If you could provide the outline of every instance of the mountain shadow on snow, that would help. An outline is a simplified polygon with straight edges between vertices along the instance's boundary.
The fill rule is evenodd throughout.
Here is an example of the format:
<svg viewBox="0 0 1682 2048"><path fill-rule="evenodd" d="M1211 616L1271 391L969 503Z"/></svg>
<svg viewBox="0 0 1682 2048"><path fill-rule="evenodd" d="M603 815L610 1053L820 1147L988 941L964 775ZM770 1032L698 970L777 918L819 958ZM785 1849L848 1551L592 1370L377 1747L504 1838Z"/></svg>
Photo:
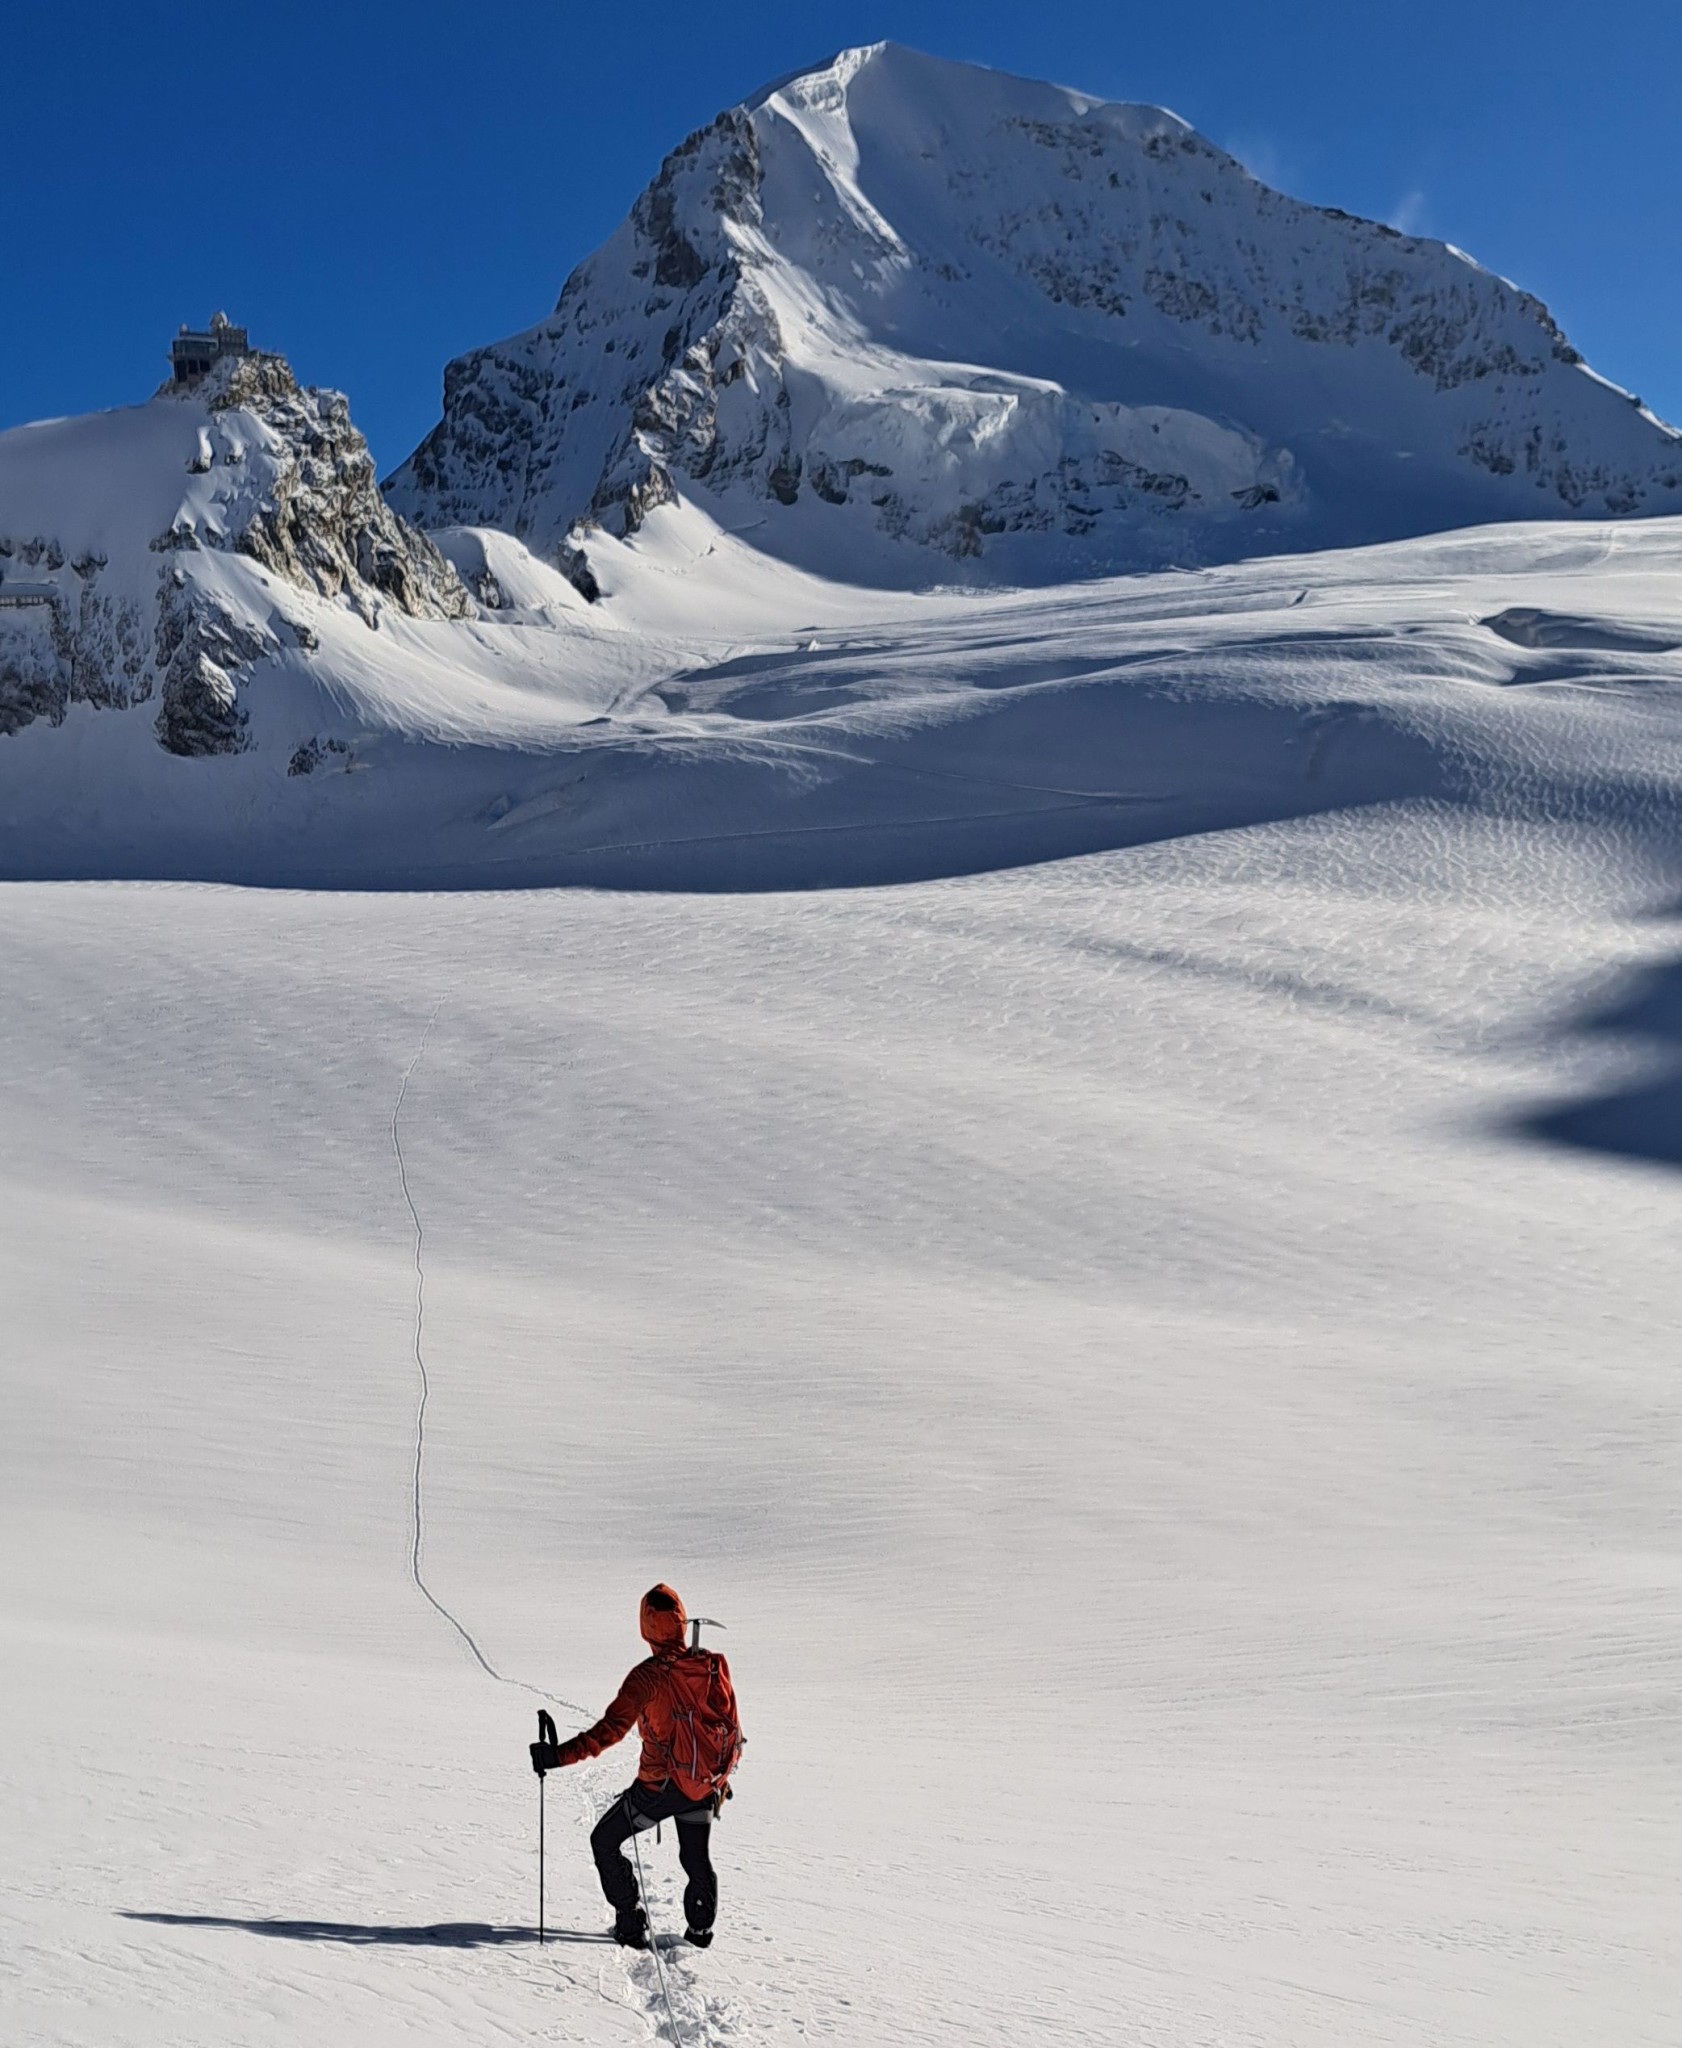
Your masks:
<svg viewBox="0 0 1682 2048"><path fill-rule="evenodd" d="M1547 1109L1522 1120L1519 1131L1556 1144L1674 1168L1682 1166L1682 957L1629 975L1611 995L1576 1021L1571 1029L1651 1054L1652 1071L1647 1077Z"/></svg>

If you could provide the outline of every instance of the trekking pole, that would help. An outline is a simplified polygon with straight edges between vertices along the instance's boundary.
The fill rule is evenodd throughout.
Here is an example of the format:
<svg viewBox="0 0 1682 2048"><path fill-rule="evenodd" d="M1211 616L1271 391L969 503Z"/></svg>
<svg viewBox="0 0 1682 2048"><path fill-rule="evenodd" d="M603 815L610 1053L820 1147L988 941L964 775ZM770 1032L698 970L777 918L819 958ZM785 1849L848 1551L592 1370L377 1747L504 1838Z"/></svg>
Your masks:
<svg viewBox="0 0 1682 2048"><path fill-rule="evenodd" d="M542 1946L546 1940L545 1919L545 1791L546 1771L539 1769L539 1778L539 1941ZM538 1709L539 1741L552 1749L556 1745L557 1737L553 1720L546 1710Z"/></svg>

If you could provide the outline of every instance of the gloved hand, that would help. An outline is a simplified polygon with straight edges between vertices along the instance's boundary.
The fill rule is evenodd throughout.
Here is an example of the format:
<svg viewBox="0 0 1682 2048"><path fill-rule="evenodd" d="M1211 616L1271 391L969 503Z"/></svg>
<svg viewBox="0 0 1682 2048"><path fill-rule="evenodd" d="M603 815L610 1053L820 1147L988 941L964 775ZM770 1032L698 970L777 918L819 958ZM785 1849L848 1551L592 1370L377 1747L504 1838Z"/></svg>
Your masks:
<svg viewBox="0 0 1682 2048"><path fill-rule="evenodd" d="M529 1746L534 1772L541 1777L550 1769L559 1768L561 1763L555 1723L546 1709L538 1709L538 1722L539 1740Z"/></svg>

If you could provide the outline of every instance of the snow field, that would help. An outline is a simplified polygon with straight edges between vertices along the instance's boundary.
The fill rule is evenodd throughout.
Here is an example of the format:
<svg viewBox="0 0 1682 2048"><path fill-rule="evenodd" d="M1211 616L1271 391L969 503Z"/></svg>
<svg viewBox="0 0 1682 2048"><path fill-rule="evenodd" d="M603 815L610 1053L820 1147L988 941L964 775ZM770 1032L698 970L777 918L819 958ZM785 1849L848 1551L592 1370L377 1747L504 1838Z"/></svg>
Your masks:
<svg viewBox="0 0 1682 2048"><path fill-rule="evenodd" d="M1537 1107L1638 1078L1650 1062L1560 1027L1627 962L1664 956L1654 857L1604 829L1493 820L1432 804L1387 806L914 889L722 899L590 894L383 898L147 886L8 889L4 918L6 1430L0 1452L8 1684L0 1730L6 2031L42 2044L645 2038L665 2021L651 1967L587 1939L536 1951L532 1699L486 1679L409 1583L413 1273L388 1126L398 1081L442 1000L404 1108L403 1145L427 1238L427 1580L503 1669L597 1713L635 1653L634 1596L658 1574L729 1625L751 1750L717 1849L726 1900L719 1945L671 1959L685 2040L1244 2043L1661 2043L1677 2003L1675 1388L1668 1358L1677 1191L1662 1170L1543 1147L1514 1126ZM550 1787L550 1921L584 1936L602 1929L584 1823L635 1767L627 1750ZM670 1839L653 1850L658 1924L678 1925Z"/></svg>

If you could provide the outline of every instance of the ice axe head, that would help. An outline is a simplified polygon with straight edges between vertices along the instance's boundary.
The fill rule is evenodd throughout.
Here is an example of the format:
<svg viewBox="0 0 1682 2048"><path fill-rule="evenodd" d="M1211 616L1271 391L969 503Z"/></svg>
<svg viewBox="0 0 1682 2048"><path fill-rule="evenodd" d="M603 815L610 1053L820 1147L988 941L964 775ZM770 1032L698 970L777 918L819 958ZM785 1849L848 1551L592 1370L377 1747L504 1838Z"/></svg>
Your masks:
<svg viewBox="0 0 1682 2048"><path fill-rule="evenodd" d="M709 1626L717 1628L725 1628L725 1624L711 1617L697 1616L691 1618L691 1649L700 1647L700 1632L703 1626Z"/></svg>

